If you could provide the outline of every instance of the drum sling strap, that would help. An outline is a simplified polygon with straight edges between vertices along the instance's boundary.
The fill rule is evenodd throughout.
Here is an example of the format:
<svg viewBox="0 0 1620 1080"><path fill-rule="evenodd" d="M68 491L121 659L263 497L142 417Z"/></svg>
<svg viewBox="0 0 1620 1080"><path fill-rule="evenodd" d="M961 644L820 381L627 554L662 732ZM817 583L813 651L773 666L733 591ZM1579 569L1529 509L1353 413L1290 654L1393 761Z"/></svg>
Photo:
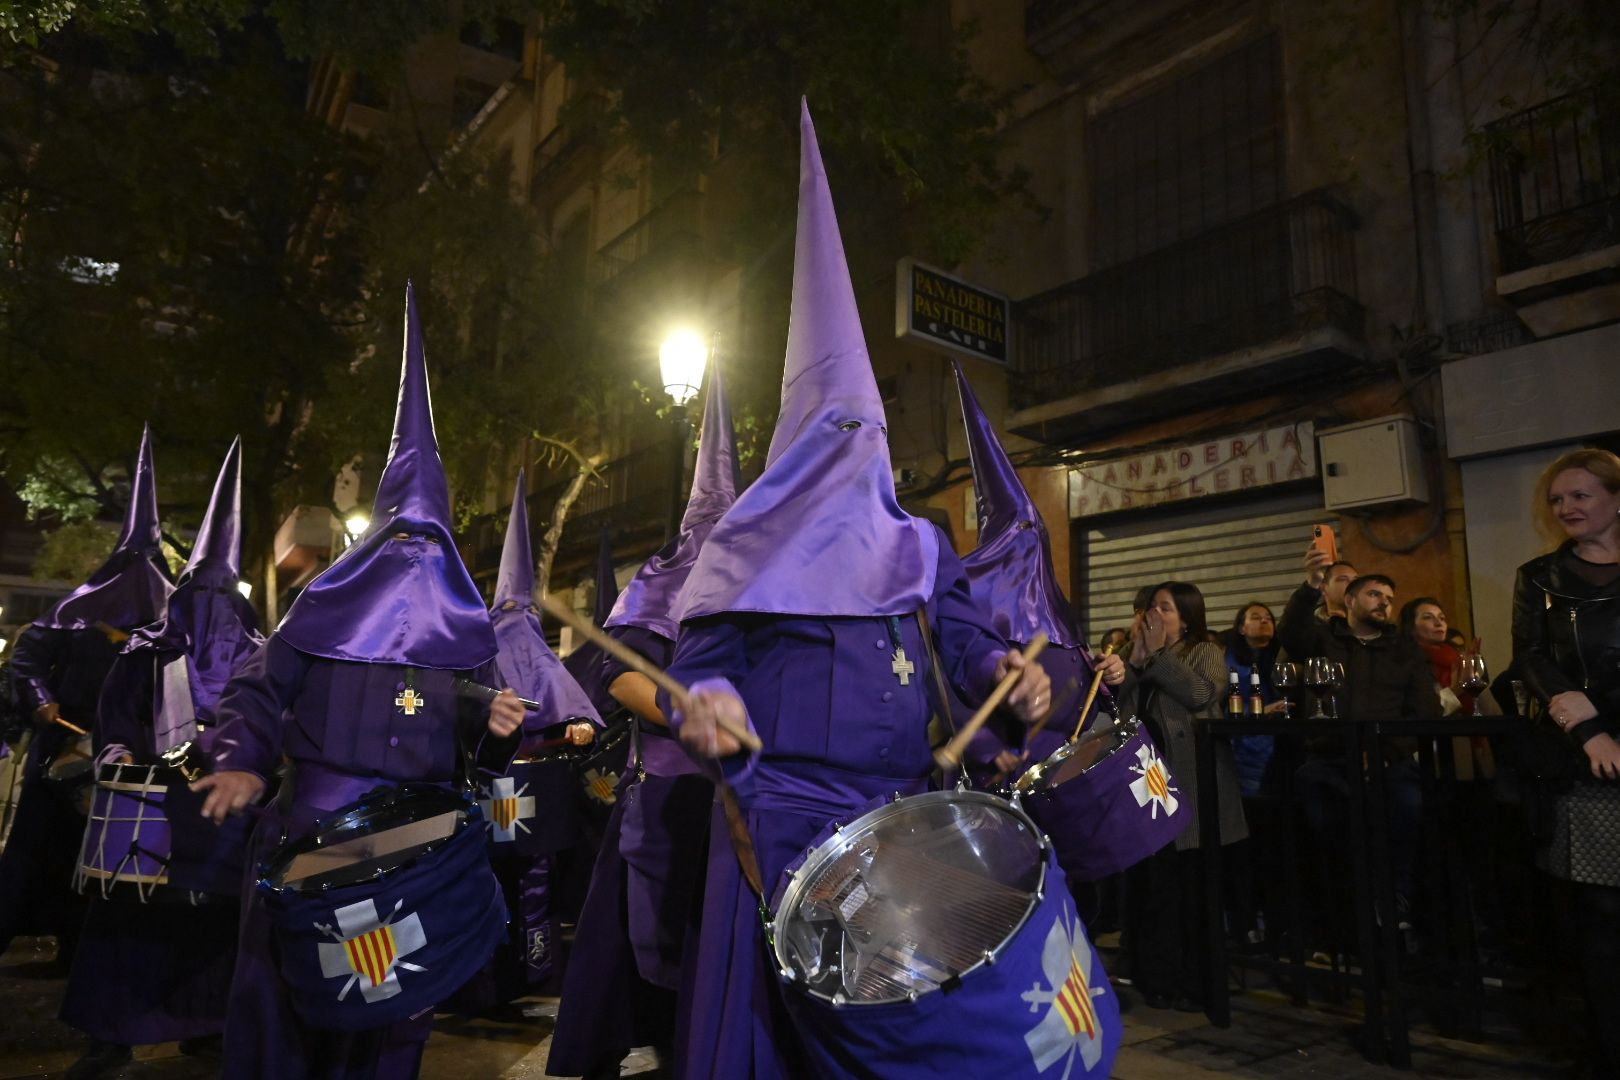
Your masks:
<svg viewBox="0 0 1620 1080"><path fill-rule="evenodd" d="M925 605L918 608L916 616L920 632L923 639L933 680L936 697L935 709L953 736L956 732L955 720L950 707L951 698L945 681ZM960 782L965 786L971 786L964 762L958 764Z"/></svg>

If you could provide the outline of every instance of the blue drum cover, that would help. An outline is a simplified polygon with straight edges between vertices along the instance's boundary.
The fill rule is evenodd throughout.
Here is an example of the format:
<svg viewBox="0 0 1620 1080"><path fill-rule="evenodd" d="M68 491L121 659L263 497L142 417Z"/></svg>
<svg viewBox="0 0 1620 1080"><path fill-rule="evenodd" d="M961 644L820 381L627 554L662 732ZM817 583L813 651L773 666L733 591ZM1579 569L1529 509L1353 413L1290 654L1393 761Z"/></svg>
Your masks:
<svg viewBox="0 0 1620 1080"><path fill-rule="evenodd" d="M1171 843L1193 821L1192 809L1183 802L1165 761L1145 731L1138 731L1113 753L1097 762L1087 771L1047 790L1021 798L1023 808L1048 835L1064 872L1077 881L1095 881L1128 868Z"/></svg>
<svg viewBox="0 0 1620 1080"><path fill-rule="evenodd" d="M577 784L571 759L564 754L551 757L511 763L505 776L480 785L479 802L484 807L485 827L490 837L492 853L499 856L514 854L533 857L550 854L573 846L579 839L579 814L577 806ZM517 800L502 814L497 803L507 799Z"/></svg>
<svg viewBox="0 0 1620 1080"><path fill-rule="evenodd" d="M473 809L461 830L441 847L373 881L311 893L279 889L262 879L259 884L273 921L280 971L300 1020L314 1028L352 1032L384 1026L421 1014L447 999L482 968L504 936L508 913L489 862L483 818Z"/></svg>
<svg viewBox="0 0 1620 1080"><path fill-rule="evenodd" d="M1079 918L1060 868L1053 863L1048 869L1043 898L991 963L969 971L955 987L921 995L914 1003L834 1005L789 982L783 992L816 1075L879 1080L909 1080L943 1076L993 1077L997 1080L1072 1080L1108 1077L1122 1034L1118 1003L1101 962Z"/></svg>

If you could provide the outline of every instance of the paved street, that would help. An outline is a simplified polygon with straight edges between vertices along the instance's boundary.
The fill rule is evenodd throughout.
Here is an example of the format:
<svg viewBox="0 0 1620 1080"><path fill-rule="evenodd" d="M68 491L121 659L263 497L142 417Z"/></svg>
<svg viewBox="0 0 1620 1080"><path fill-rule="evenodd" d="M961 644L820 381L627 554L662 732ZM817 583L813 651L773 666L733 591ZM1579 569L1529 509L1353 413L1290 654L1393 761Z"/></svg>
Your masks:
<svg viewBox="0 0 1620 1080"><path fill-rule="evenodd" d="M1414 1032L1414 1070L1408 1073L1367 1064L1352 1048L1353 1017L1321 1010L1294 1008L1275 994L1249 993L1234 1000L1234 1023L1230 1029L1213 1028L1199 1015L1153 1010L1138 1005L1127 1016L1126 1041L1112 1074L1120 1080L1163 1080L1217 1076L1351 1080L1380 1077L1495 1078L1551 1078L1563 1075L1556 1062L1525 1048L1468 1044ZM0 961L0 1079L60 1076L80 1051L79 1035L53 1019L63 980L52 971L53 948L48 940L22 939ZM537 998L498 1018L442 1018L428 1049L425 1078L494 1078L524 1080L543 1076L552 1025L543 1015L547 1002ZM216 1064L180 1055L174 1043L140 1049L134 1062L117 1074L119 1080L198 1080L215 1075ZM633 1068L641 1075L664 1075L645 1062Z"/></svg>

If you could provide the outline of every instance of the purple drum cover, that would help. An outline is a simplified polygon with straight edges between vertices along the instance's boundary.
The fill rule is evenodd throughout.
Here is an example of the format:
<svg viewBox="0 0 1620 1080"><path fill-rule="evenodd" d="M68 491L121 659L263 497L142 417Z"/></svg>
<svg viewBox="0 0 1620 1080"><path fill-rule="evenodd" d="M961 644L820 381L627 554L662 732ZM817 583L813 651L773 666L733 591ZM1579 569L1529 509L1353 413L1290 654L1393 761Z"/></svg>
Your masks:
<svg viewBox="0 0 1620 1080"><path fill-rule="evenodd" d="M1091 763L1083 772L1067 776L1061 769L1053 786L1021 798L1022 807L1048 835L1067 877L1080 881L1094 881L1128 868L1174 841L1191 820L1191 814L1182 808L1177 787L1156 747L1146 733L1139 730L1124 740L1113 752Z"/></svg>
<svg viewBox="0 0 1620 1080"><path fill-rule="evenodd" d="M171 831L164 804L169 793L160 776L165 767L110 764L102 766L94 791L81 850L77 884L81 892L98 887L105 898L113 895L117 884L133 885L143 901L154 888L167 883L171 848Z"/></svg>
<svg viewBox="0 0 1620 1080"><path fill-rule="evenodd" d="M549 854L572 846L578 838L578 815L573 765L569 757L561 755L513 762L505 776L494 781L478 794L484 808L493 854L536 856Z"/></svg>

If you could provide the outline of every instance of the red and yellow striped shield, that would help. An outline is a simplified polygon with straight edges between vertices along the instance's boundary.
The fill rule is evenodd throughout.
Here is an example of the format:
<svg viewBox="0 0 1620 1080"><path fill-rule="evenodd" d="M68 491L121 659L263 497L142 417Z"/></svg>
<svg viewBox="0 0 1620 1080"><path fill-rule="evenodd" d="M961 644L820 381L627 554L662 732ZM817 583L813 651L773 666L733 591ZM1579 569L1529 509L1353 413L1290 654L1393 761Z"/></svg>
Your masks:
<svg viewBox="0 0 1620 1080"><path fill-rule="evenodd" d="M1162 802L1169 798L1169 786L1168 775L1161 759L1155 758L1145 771L1144 776L1150 793L1152 797Z"/></svg>
<svg viewBox="0 0 1620 1080"><path fill-rule="evenodd" d="M388 977L397 955L397 948L392 928L386 924L375 929L345 940L344 945L350 966L355 973L369 982L372 987L381 986Z"/></svg>
<svg viewBox="0 0 1620 1080"><path fill-rule="evenodd" d="M1070 1035L1077 1036L1083 1032L1087 1037L1095 1037L1098 1030L1098 1023L1087 980L1076 959L1072 955L1069 973L1055 1000Z"/></svg>
<svg viewBox="0 0 1620 1080"><path fill-rule="evenodd" d="M519 813L518 800L517 796L492 798L490 802L490 812L492 820L498 828L511 829L518 818Z"/></svg>

